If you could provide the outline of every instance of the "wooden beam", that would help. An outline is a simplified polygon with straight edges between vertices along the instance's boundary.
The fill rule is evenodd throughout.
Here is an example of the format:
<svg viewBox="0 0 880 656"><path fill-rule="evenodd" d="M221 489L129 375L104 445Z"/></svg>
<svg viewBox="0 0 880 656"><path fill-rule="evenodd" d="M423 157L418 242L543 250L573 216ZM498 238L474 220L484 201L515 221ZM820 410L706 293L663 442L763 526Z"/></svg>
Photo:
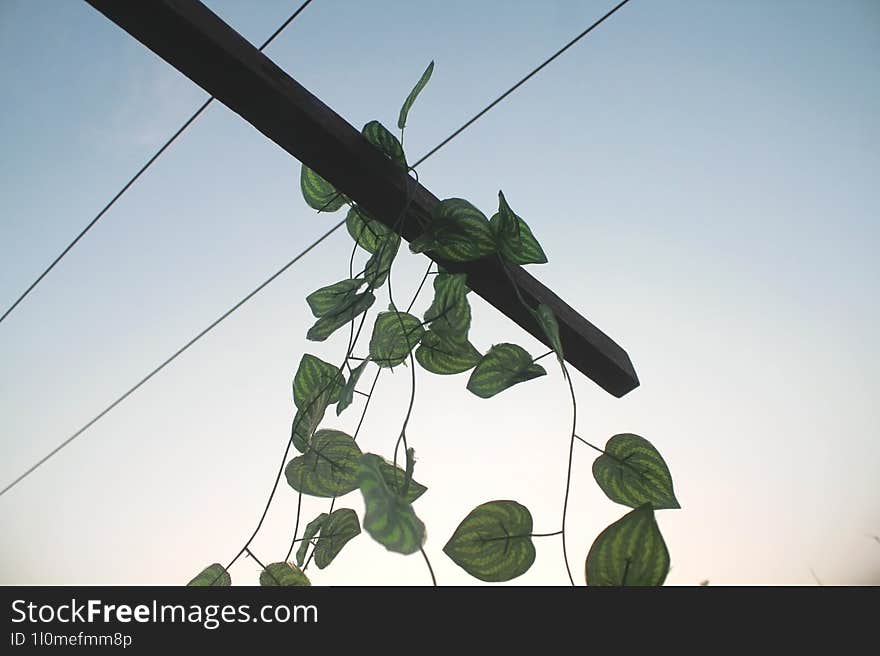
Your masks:
<svg viewBox="0 0 880 656"><path fill-rule="evenodd" d="M282 148L321 175L383 223L393 227L410 194L411 202L398 232L408 241L417 237L438 199L379 152L354 128L197 0L155 0L149 1L87 0L88 3L239 115ZM640 384L627 352L522 268L513 266L512 273L526 301L532 304L545 303L556 312L566 361L618 398ZM472 290L546 345L548 341L530 313L521 306L499 261L494 257L468 263L438 262L451 271L466 273Z"/></svg>

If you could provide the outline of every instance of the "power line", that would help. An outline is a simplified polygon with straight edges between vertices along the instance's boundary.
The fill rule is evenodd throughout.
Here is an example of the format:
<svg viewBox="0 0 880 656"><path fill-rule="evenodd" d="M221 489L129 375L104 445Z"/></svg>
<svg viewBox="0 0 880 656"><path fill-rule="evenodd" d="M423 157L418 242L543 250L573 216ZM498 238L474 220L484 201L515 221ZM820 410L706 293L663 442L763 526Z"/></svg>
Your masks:
<svg viewBox="0 0 880 656"><path fill-rule="evenodd" d="M58 452L78 437L170 363L282 274L301 258L341 227L347 221L343 219L243 298L156 368L75 433L60 444L11 483L0 491L0 496L2 496ZM436 153L525 82L629 1L623 1L527 75L430 151L411 167L413 169Z"/></svg>
<svg viewBox="0 0 880 656"><path fill-rule="evenodd" d="M415 163L411 168L415 168L422 163L469 127L508 96L593 30L630 1L624 0L617 5L557 51L493 101L477 114Z"/></svg>
<svg viewBox="0 0 880 656"><path fill-rule="evenodd" d="M95 216L37 278L30 285L0 317L0 323L8 317L12 312L67 254L94 226L104 215L181 134L195 121L214 100L214 95L207 99L128 181ZM259 51L263 50L314 0L307 0L260 46Z"/></svg>
<svg viewBox="0 0 880 656"><path fill-rule="evenodd" d="M61 443L12 482L0 491L0 497L62 449L78 437L183 353L278 277L309 252L331 235L346 222L344 218L297 255L274 274L249 293L164 361L81 428Z"/></svg>

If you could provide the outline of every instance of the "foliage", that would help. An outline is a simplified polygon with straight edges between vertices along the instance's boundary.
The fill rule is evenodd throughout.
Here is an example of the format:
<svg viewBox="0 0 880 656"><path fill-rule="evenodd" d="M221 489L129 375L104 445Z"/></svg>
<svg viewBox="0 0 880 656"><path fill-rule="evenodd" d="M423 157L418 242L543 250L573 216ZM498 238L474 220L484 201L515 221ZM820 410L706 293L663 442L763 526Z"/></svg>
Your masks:
<svg viewBox="0 0 880 656"><path fill-rule="evenodd" d="M433 300L421 318L396 306L391 293L391 271L400 246L400 227L409 205L409 199L396 221L370 215L317 173L303 165L299 182L307 205L322 212L333 212L349 205L345 225L355 244L348 277L311 292L305 299L316 320L306 335L312 341L326 341L345 325L351 325L345 361L338 367L310 354L303 355L293 380L293 399L296 410L291 431L291 445L299 451L283 468L289 486L301 495L334 499L329 510L316 516L295 539L285 561L269 564L260 575L260 585L311 586L305 571L313 559L319 570L329 566L362 530L356 510L349 508L332 509L337 499L359 489L364 503L363 528L370 537L390 551L406 555L421 552L431 567L424 549L426 529L413 506L428 489L414 479L415 454L408 446L406 430L415 397L415 363L432 374L453 375L470 372L465 388L477 397L488 399L548 373L537 361L554 352L572 393L573 411L576 415L574 390L567 371L559 324L550 306L530 306L510 276L513 291L530 312L552 350L537 359L516 343L498 343L483 351L469 341L472 318L467 275L448 271L457 263L493 257L504 269L549 261L527 222L513 210L500 190L497 210L490 219L467 199L449 198L439 201L408 248L414 253L425 253L439 265L433 281ZM585 574L587 585L662 585L669 570L669 554L656 520L655 510L679 508L669 469L659 452L648 440L630 433L612 436L591 468L597 484L610 500L634 509L600 533L586 555ZM497 500L481 504L466 515L443 547L444 554L470 575L485 582L506 582L527 573L537 557L534 538L561 535L565 554L565 513L560 531L534 534L532 513L517 501ZM393 461L360 450L355 438L339 430L319 429L329 405L336 404L336 416L352 406L362 375L374 364L380 371L400 366L412 366L413 385L409 408L395 445ZM402 104L397 123L400 139L375 119L364 126L361 134L394 166L410 173L402 143L409 112L435 70L432 61ZM354 358L353 351L378 290L388 282L390 306L375 316L366 357ZM196 576L188 585L231 585L228 569L215 562ZM369 255L363 270L355 275L353 265L358 249ZM406 457L405 469L396 464L401 444ZM298 541L295 563L287 562ZM573 585L567 554L564 561Z"/></svg>

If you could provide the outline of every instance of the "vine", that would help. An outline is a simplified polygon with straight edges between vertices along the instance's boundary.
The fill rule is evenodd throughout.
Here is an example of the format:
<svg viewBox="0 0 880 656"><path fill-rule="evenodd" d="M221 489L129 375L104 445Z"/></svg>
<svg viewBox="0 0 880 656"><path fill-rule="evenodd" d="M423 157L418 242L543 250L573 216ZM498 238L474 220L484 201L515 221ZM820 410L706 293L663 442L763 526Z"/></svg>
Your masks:
<svg viewBox="0 0 880 656"><path fill-rule="evenodd" d="M428 488L415 480L415 450L408 444L407 429L416 399L416 366L439 376L470 372L466 389L486 400L515 385L547 375L539 360L554 353L571 394L572 420L561 527L549 533L534 533L531 511L514 500L493 500L478 505L462 520L442 550L447 557L475 578L489 582L509 581L527 572L537 556L533 538L560 536L565 567L571 584L575 586L566 545L566 528L575 444L580 442L600 453L592 465L593 478L610 500L633 509L598 535L585 558L585 577L588 585L661 585L669 571L669 554L655 518L655 510L679 508L667 464L649 441L634 434L614 434L601 449L577 435L577 402L573 384L567 369L557 321L551 308L543 304L533 307L523 297L508 267L547 263L548 258L526 222L513 211L502 192L498 193L498 210L490 219L465 199L451 198L438 202L421 235L409 243L412 253L429 253L433 261L455 263L497 256L518 298L539 324L552 350L536 358L515 343L494 344L484 354L469 341L471 314L466 276L429 264L405 312L397 308L392 292L392 268L400 246L399 230L412 200L411 190L392 228L377 220L305 165L299 181L306 204L320 212L334 212L347 206L346 227L355 243L349 261L348 278L316 290L305 299L316 320L306 335L310 341L324 341L349 324L348 348L339 367L305 353L293 378L293 399L296 410L280 470L255 531L227 566L214 562L190 581L190 585L231 585L228 569L245 554L261 566L260 585L310 586L306 570L313 561L319 570L327 567L362 529L388 550L405 555L421 553L435 585L434 570L423 547L427 533L413 506ZM362 451L356 441L382 370L409 364L412 386L407 410L390 459ZM285 560L263 565L249 547L262 526L282 475L298 495L296 523ZM363 126L364 137L408 174L416 171L408 166L402 143L409 111L434 72L432 61L404 102L398 117L399 139L376 120ZM319 427L331 405L339 416L352 404L355 393L367 397L355 434ZM366 357L353 355L369 310L387 281L389 306L375 317ZM329 509L311 520L298 536L303 495L330 499ZM421 319L410 313L430 276L435 296ZM366 507L362 520L352 508L335 508L337 500L359 489ZM368 393L356 389L363 374L373 364L377 369ZM359 249L370 255L363 269L355 275L354 264ZM401 446L404 454L403 468L398 464ZM299 453L288 461L291 446Z"/></svg>

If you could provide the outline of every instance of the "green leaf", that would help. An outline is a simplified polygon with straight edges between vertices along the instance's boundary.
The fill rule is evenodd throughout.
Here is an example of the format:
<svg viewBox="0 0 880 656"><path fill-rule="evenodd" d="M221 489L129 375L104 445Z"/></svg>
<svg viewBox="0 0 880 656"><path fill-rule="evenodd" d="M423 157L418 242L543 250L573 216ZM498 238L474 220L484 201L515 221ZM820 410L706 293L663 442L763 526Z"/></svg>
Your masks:
<svg viewBox="0 0 880 656"><path fill-rule="evenodd" d="M381 367L393 367L402 363L421 339L424 331L420 321L412 315L404 312L389 311L381 313L377 316L369 346L370 359Z"/></svg>
<svg viewBox="0 0 880 656"><path fill-rule="evenodd" d="M474 577L487 582L497 582L508 581L525 573L534 562L536 553L531 537L533 526L532 516L526 507L514 501L493 501L479 505L461 522L443 550L454 562Z"/></svg>
<svg viewBox="0 0 880 656"><path fill-rule="evenodd" d="M564 356L559 331L559 327L555 315L548 305L540 304L535 311L532 312L547 338L557 357L562 366L564 362Z"/></svg>
<svg viewBox="0 0 880 656"><path fill-rule="evenodd" d="M352 303L355 299L357 290L365 283L362 279L347 279L321 288L307 296L306 300L314 316L319 318L325 316L338 308L342 308Z"/></svg>
<svg viewBox="0 0 880 656"><path fill-rule="evenodd" d="M346 203L346 197L335 189L332 184L327 181L316 172L303 165L301 172L301 189L305 200L310 207L316 210L327 212L335 212Z"/></svg>
<svg viewBox="0 0 880 656"><path fill-rule="evenodd" d="M378 121L371 121L364 126L362 133L368 141L378 148L393 161L404 169L408 167L402 146L397 138Z"/></svg>
<svg viewBox="0 0 880 656"><path fill-rule="evenodd" d="M493 346L482 358L470 376L467 387L469 391L482 398L489 398L514 385L546 374L544 368L533 362L533 358L522 348L514 344L504 343Z"/></svg>
<svg viewBox="0 0 880 656"><path fill-rule="evenodd" d="M424 315L425 322L430 322L430 329L435 333L456 341L466 341L471 322L471 310L466 295L470 291L466 284L467 278L465 274L459 274L439 273L434 278L434 298L432 304Z"/></svg>
<svg viewBox="0 0 880 656"><path fill-rule="evenodd" d="M416 359L423 368L432 373L443 375L448 375L460 373L470 370L480 362L482 356L476 348L467 340L461 342L439 335L432 330L428 330L423 336L417 349L414 354Z"/></svg>
<svg viewBox="0 0 880 656"><path fill-rule="evenodd" d="M415 253L431 251L442 259L457 262L476 260L496 251L495 238L489 222L484 214L466 200L455 198L441 200L435 207L432 213L432 220L427 233L412 241L409 249Z"/></svg>
<svg viewBox="0 0 880 656"><path fill-rule="evenodd" d="M367 310L375 300L375 296L368 291L356 295L350 298L346 305L337 307L317 320L307 333L307 339L314 341L324 341L337 330L351 321L356 317Z"/></svg>
<svg viewBox="0 0 880 656"><path fill-rule="evenodd" d="M327 406L338 401L345 384L345 378L338 368L310 354L304 354L293 381L293 390L294 402L298 410L293 421L291 438L294 446L302 453L306 450L313 434L324 417Z"/></svg>
<svg viewBox="0 0 880 656"><path fill-rule="evenodd" d="M404 501L411 504L420 497L427 491L427 487L412 479L405 494L401 494L402 484L406 477L406 471L381 458L378 464L379 471L387 487L393 492L403 497Z"/></svg>
<svg viewBox="0 0 880 656"><path fill-rule="evenodd" d="M669 572L670 560L668 550L657 525L653 509L649 503L632 511L603 531L595 540L586 559L585 570L587 584L597 586L661 586Z"/></svg>
<svg viewBox="0 0 880 656"><path fill-rule="evenodd" d="M409 111L419 94L424 88L430 79L434 68L434 63L432 60L406 99L400 111L397 125L400 130L404 129Z"/></svg>
<svg viewBox="0 0 880 656"><path fill-rule="evenodd" d="M314 558L316 566L321 570L330 564L349 541L361 533L361 529L356 512L350 509L338 509L330 515L323 526L314 551Z"/></svg>
<svg viewBox="0 0 880 656"><path fill-rule="evenodd" d="M674 494L672 478L665 462L660 454L648 440L633 434L618 434L609 439L605 447L605 453L594 461L592 469L594 477L600 487L612 501L634 508L649 504L655 509L678 509L680 506Z"/></svg>
<svg viewBox="0 0 880 656"><path fill-rule="evenodd" d="M498 250L506 262L518 265L547 263L547 257L525 221L513 212L508 205L503 193L499 191L499 211L492 218L490 222Z"/></svg>
<svg viewBox="0 0 880 656"><path fill-rule="evenodd" d="M337 367L310 354L305 354L301 360L293 381L293 394L295 406L300 410L304 409L316 398L324 394L328 397L328 404L337 402L345 383L344 375Z"/></svg>
<svg viewBox="0 0 880 656"><path fill-rule="evenodd" d="M203 570L194 578L186 585L191 586L231 586L231 577L223 566L219 563L215 563L203 569Z"/></svg>
<svg viewBox="0 0 880 656"><path fill-rule="evenodd" d="M358 482L365 502L365 513L363 525L367 532L378 542L391 551L403 554L411 554L420 550L426 536L424 525L414 513L412 506L387 486L380 470L383 459L373 454L367 454L362 457L358 478Z"/></svg>
<svg viewBox="0 0 880 656"><path fill-rule="evenodd" d="M405 497L407 496L409 488L412 482L415 462L415 453L414 448L411 447L406 449L406 466L404 482L399 492L400 496Z"/></svg>
<svg viewBox="0 0 880 656"><path fill-rule="evenodd" d="M340 431L323 429L315 433L308 448L304 454L292 459L285 468L285 475L290 486L295 490L311 496L332 498L347 494L358 487L357 477L361 455L360 449L350 436Z"/></svg>
<svg viewBox="0 0 880 656"><path fill-rule="evenodd" d="M379 244L376 251L368 261L365 267L364 277L370 285L372 289L378 289L384 284L390 272L391 267L398 252L400 243L400 236L395 233L389 231Z"/></svg>
<svg viewBox="0 0 880 656"><path fill-rule="evenodd" d="M296 555L296 563L298 567L302 567L310 542L321 529L325 521L330 516L326 513L321 513L319 516L309 523L306 527L298 549Z"/></svg>
<svg viewBox="0 0 880 656"><path fill-rule="evenodd" d="M279 562L268 565L262 572L260 576L260 586L289 586L300 587L312 585L306 575L297 567L293 563Z"/></svg>
<svg viewBox="0 0 880 656"><path fill-rule="evenodd" d="M323 419L325 414L326 408L329 404L325 397L317 399L303 410L298 410L293 421L291 439L292 443L297 450L303 453L307 450L313 435Z"/></svg>
<svg viewBox="0 0 880 656"><path fill-rule="evenodd" d="M358 206L354 206L347 213L346 226L349 233L359 246L372 254L376 252L383 239L391 233L390 229L382 223L370 216Z"/></svg>
<svg viewBox="0 0 880 656"><path fill-rule="evenodd" d="M361 362L362 363L352 370L348 381L341 392L339 401L336 407L336 413L338 417L352 402L356 386L369 361L369 357Z"/></svg>

